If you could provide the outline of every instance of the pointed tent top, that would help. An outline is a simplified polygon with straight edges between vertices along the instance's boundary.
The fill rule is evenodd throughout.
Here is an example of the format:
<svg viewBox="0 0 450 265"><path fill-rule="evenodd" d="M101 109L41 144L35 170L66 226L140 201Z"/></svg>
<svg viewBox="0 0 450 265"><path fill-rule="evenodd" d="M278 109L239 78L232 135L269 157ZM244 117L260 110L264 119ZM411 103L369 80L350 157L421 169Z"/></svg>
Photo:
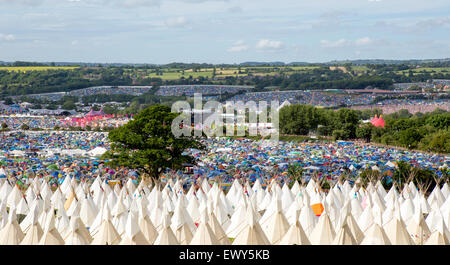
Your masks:
<svg viewBox="0 0 450 265"><path fill-rule="evenodd" d="M375 215L373 216L374 218L373 222L377 224L381 227L383 223L382 218L382 214L381 209L377 207L378 208L374 208Z"/></svg>
<svg viewBox="0 0 450 265"><path fill-rule="evenodd" d="M450 194L450 189L448 184L447 182L442 186L441 191L444 196L448 198Z"/></svg>
<svg viewBox="0 0 450 265"><path fill-rule="evenodd" d="M328 214L326 211L320 216L318 224L317 224L314 228L310 236L310 240L312 244L319 245L331 245L336 235L330 219Z"/></svg>
<svg viewBox="0 0 450 265"><path fill-rule="evenodd" d="M432 231L433 232L437 231L442 234L446 236L450 233L449 232L444 221L444 219L442 215L438 209L434 217L433 227L430 227Z"/></svg>
<svg viewBox="0 0 450 265"><path fill-rule="evenodd" d="M207 193L210 189L211 188L209 183L207 179L205 178L204 178L201 184L201 186Z"/></svg>
<svg viewBox="0 0 450 265"><path fill-rule="evenodd" d="M111 213L109 208L105 202L103 209L102 221L107 221L111 220Z"/></svg>
<svg viewBox="0 0 450 265"><path fill-rule="evenodd" d="M385 232L381 226L376 223L374 223L368 230L365 234L365 236L360 245L391 245L391 243Z"/></svg>
<svg viewBox="0 0 450 265"><path fill-rule="evenodd" d="M186 223L185 217L183 212L184 206L181 206L180 202L176 205L175 209L174 214L172 217L171 224L175 225L174 229L173 230L175 231L185 223Z"/></svg>
<svg viewBox="0 0 450 265"><path fill-rule="evenodd" d="M70 218L70 223L69 223L71 231L74 232L76 232L79 228L80 230L79 220L77 219L81 219L77 216L73 216L75 217Z"/></svg>
<svg viewBox="0 0 450 265"><path fill-rule="evenodd" d="M138 209L140 218L144 218L149 215L148 212L147 208L146 207L142 202L141 200L141 203L138 204Z"/></svg>
<svg viewBox="0 0 450 265"><path fill-rule="evenodd" d="M29 210L29 208L26 202L25 196L22 196L22 197L19 202L17 206L16 205L17 209L16 207L17 214L24 214L24 215L28 214Z"/></svg>
<svg viewBox="0 0 450 265"><path fill-rule="evenodd" d="M132 194L135 191L136 187L131 178L130 177L126 183L126 187Z"/></svg>
<svg viewBox="0 0 450 265"><path fill-rule="evenodd" d="M29 214L31 215L30 218L30 224L33 225L37 224L39 215L39 211L37 207L33 207L33 208L30 212Z"/></svg>
<svg viewBox="0 0 450 265"><path fill-rule="evenodd" d="M200 221L200 223L207 224L208 222L208 214L206 208L202 211Z"/></svg>
<svg viewBox="0 0 450 265"><path fill-rule="evenodd" d="M17 220L16 211L15 207L11 208L10 207L8 219L8 223L12 223Z"/></svg>
<svg viewBox="0 0 450 265"><path fill-rule="evenodd" d="M200 224L197 230L190 243L192 245L206 245L204 244L213 245L219 245L220 243L213 231L208 223L209 222L209 218L207 213L204 209L204 211L202 211Z"/></svg>
<svg viewBox="0 0 450 265"><path fill-rule="evenodd" d="M300 190L300 185L298 181L296 180L295 179L294 183L291 188L291 191L294 195L298 193L299 191L300 193L301 188Z"/></svg>
<svg viewBox="0 0 450 265"><path fill-rule="evenodd" d="M50 213L46 215L45 224L45 228L44 226L45 232L50 231L56 228L55 225L55 215Z"/></svg>
<svg viewBox="0 0 450 265"><path fill-rule="evenodd" d="M345 221L336 234L335 238L333 241L333 245L357 245L357 242L352 233Z"/></svg>
<svg viewBox="0 0 450 265"><path fill-rule="evenodd" d="M126 206L124 204L122 198L118 198L114 207L112 210L112 215L117 217L128 210ZM113 194L112 192L111 194Z"/></svg>
<svg viewBox="0 0 450 265"><path fill-rule="evenodd" d="M165 209L163 215L163 220L162 225L164 229L169 228L171 224L170 216L169 215L167 209Z"/></svg>
<svg viewBox="0 0 450 265"><path fill-rule="evenodd" d="M296 223L299 223L299 217L301 212L301 208L297 208L295 211L295 217Z"/></svg>
<svg viewBox="0 0 450 265"><path fill-rule="evenodd" d="M211 200L207 200L207 207L206 207L209 213L210 212L214 210L214 202ZM219 202L216 203L219 204Z"/></svg>
<svg viewBox="0 0 450 265"><path fill-rule="evenodd" d="M249 205L247 206L246 219L248 220L248 224L250 227L254 227L257 223L257 219L255 215L251 205Z"/></svg>
<svg viewBox="0 0 450 265"><path fill-rule="evenodd" d="M409 189L410 187L411 192L413 192L417 191L417 188L413 181L411 181L408 183Z"/></svg>
<svg viewBox="0 0 450 265"><path fill-rule="evenodd" d="M140 231L139 229L138 220L136 215L134 212L130 212L128 215L127 221L126 225L125 230L126 235L130 238L132 238Z"/></svg>
<svg viewBox="0 0 450 265"><path fill-rule="evenodd" d="M255 191L260 190L262 187L261 183L259 179L260 178L257 178L254 183L252 189Z"/></svg>
<svg viewBox="0 0 450 265"><path fill-rule="evenodd" d="M307 192L303 194L304 205L308 205L309 207L310 203L310 197L308 193Z"/></svg>
<svg viewBox="0 0 450 265"><path fill-rule="evenodd" d="M282 211L282 202L280 198L280 195L277 194L276 196L275 207L275 213L278 213Z"/></svg>
<svg viewBox="0 0 450 265"><path fill-rule="evenodd" d="M414 243L409 232L408 232L404 223L400 218L394 217L392 220L385 225L384 229L391 243L391 244L400 245L414 245Z"/></svg>
<svg viewBox="0 0 450 265"><path fill-rule="evenodd" d="M306 187L306 190L309 192L314 192L316 185L316 183L314 179L312 178L311 178L308 183Z"/></svg>
<svg viewBox="0 0 450 265"><path fill-rule="evenodd" d="M280 241L278 245L293 245L291 244L300 245L311 245L311 243L308 238L302 226L298 220L298 216L297 215L297 220L295 224L291 225L289 229Z"/></svg>

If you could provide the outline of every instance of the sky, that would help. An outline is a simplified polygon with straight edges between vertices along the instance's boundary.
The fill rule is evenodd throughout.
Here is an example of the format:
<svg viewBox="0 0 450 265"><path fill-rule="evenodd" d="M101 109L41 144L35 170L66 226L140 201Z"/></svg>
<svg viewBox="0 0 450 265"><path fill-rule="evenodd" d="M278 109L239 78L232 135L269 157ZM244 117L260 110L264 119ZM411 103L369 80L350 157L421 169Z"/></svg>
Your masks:
<svg viewBox="0 0 450 265"><path fill-rule="evenodd" d="M196 63L239 63L248 61L325 62L333 60L376 59L437 59L450 57L450 0L440 0L271 0L0 0L0 61L73 62L112 63L137 63L164 64L173 62Z"/></svg>

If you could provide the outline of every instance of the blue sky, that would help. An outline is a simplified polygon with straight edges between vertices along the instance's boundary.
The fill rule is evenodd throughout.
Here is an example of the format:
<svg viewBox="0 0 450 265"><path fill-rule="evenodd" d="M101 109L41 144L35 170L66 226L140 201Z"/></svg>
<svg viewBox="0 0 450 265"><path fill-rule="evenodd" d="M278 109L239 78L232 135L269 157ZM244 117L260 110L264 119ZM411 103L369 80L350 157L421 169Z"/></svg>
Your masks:
<svg viewBox="0 0 450 265"><path fill-rule="evenodd" d="M161 64L173 62L238 63L246 61L323 62L333 60L358 59L422 59L450 57L450 0L421 1L417 0L280 0L276 1L262 0L0 0L0 61L48 61L120 63L152 63Z"/></svg>

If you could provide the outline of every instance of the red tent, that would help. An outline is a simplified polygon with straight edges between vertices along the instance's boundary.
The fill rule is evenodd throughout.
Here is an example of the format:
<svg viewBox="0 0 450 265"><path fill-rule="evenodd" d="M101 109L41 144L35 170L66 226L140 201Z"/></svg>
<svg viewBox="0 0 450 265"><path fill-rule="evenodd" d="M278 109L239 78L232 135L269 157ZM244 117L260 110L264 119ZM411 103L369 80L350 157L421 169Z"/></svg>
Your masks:
<svg viewBox="0 0 450 265"><path fill-rule="evenodd" d="M85 115L89 117L90 116L101 116L105 115L105 114L102 109L98 111L95 111L92 109Z"/></svg>
<svg viewBox="0 0 450 265"><path fill-rule="evenodd" d="M379 119L376 115L374 116L376 117L372 118L371 123L376 127L380 127L384 128L385 126L385 122L384 120L380 115Z"/></svg>
<svg viewBox="0 0 450 265"><path fill-rule="evenodd" d="M370 122L375 126L375 122L376 124L378 122L378 118L375 114L375 117L372 118Z"/></svg>

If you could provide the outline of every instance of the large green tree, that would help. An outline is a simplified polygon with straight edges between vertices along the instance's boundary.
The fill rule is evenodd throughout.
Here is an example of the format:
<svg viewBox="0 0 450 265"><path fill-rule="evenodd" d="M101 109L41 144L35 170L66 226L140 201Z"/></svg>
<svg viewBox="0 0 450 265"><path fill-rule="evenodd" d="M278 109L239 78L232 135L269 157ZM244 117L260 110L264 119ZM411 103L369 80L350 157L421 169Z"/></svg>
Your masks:
<svg viewBox="0 0 450 265"><path fill-rule="evenodd" d="M399 143L404 147L411 149L416 148L422 137L421 133L419 132L417 128L413 127L407 129L400 132L398 138Z"/></svg>
<svg viewBox="0 0 450 265"><path fill-rule="evenodd" d="M291 187L297 180L300 184L301 183L303 174L303 170L304 171L300 163L296 163L292 164L289 164L288 171L287 169L288 177L292 180Z"/></svg>
<svg viewBox="0 0 450 265"><path fill-rule="evenodd" d="M282 108L279 113L279 121L281 133L286 134L307 135L310 130L315 130L321 121L321 118L318 109L310 105L302 105L297 104L288 106Z"/></svg>
<svg viewBox="0 0 450 265"><path fill-rule="evenodd" d="M204 146L195 138L187 136L183 136L178 138L173 135L171 129L172 121L180 114L176 113L172 113L170 107L163 105L154 105L145 109L126 124L114 130L109 133L109 138L111 142L111 151L106 152L103 158L110 159L109 164L116 166L122 166L140 171L144 177L148 176L155 180L159 179L160 175L166 168L175 169L180 169L184 163L194 163L194 158L187 155L182 155L184 151L190 148L202 149Z"/></svg>
<svg viewBox="0 0 450 265"><path fill-rule="evenodd" d="M397 167L393 173L393 179L400 189L402 188L410 181L414 182L415 185L419 187L423 184L424 192L429 192L438 184L436 181L436 174L430 169L417 167L403 160L399 160L401 161L397 161Z"/></svg>
<svg viewBox="0 0 450 265"><path fill-rule="evenodd" d="M65 101L63 105L61 107L62 109L67 110L74 110L76 107L75 103L73 101L69 100L70 101Z"/></svg>
<svg viewBox="0 0 450 265"><path fill-rule="evenodd" d="M365 141L369 143L372 136L372 130L374 127L371 123L367 123L356 129L356 136L359 138L367 140Z"/></svg>
<svg viewBox="0 0 450 265"><path fill-rule="evenodd" d="M334 126L336 129L340 129L344 131L344 139L352 139L356 138L356 130L358 125L359 119L357 112L353 110L346 108L342 108L337 111L336 114L334 121Z"/></svg>

